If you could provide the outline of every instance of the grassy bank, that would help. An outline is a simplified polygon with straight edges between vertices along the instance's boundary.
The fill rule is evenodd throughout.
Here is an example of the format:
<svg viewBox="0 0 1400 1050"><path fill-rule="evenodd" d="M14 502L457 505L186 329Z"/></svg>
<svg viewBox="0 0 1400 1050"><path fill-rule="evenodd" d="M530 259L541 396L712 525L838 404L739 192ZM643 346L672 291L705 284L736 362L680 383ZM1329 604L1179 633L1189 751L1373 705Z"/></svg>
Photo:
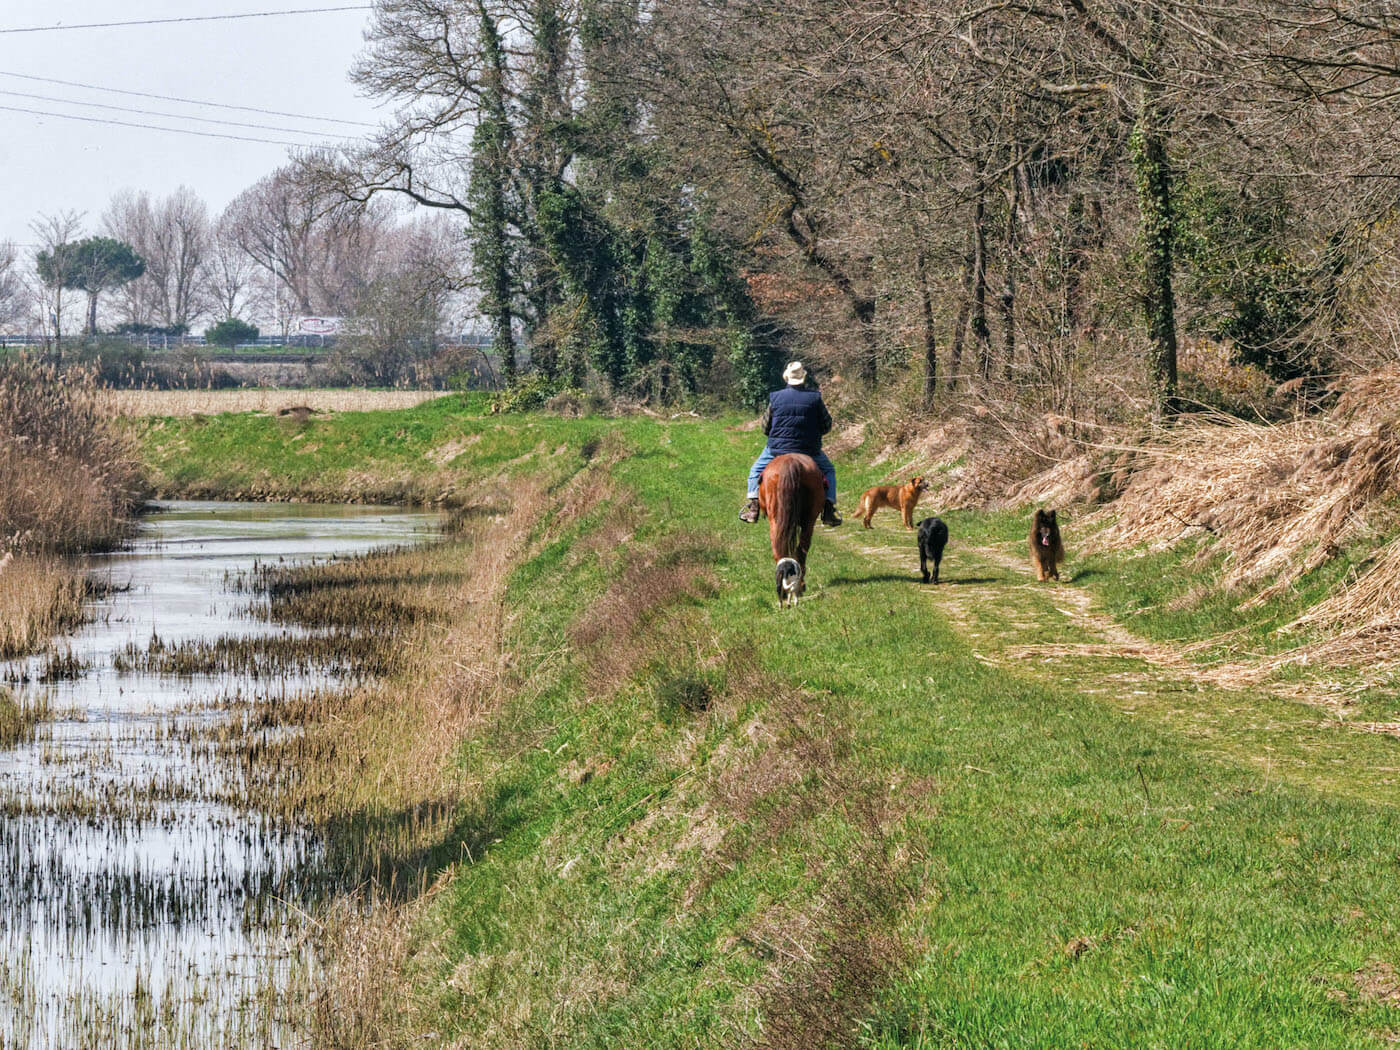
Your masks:
<svg viewBox="0 0 1400 1050"><path fill-rule="evenodd" d="M371 857L369 895L325 928L336 965L316 1023L327 1045L520 1046L1380 1046L1400 1028L1395 875L1397 742L1261 682L1237 689L1201 676L1163 630L1138 648L1125 643L1127 591L1162 574L1113 557L1075 565L1061 586L1036 586L1022 563L1022 516L955 512L943 586L919 586L913 540L885 516L874 531L820 532L812 559L812 596L794 613L775 608L765 533L732 520L757 437L724 422L482 417L446 399L408 411L344 415L294 425L259 417L152 423L142 436L166 494L438 498L462 507L462 536L440 547L306 578L287 592L309 623L347 608L395 634L400 658L386 680L300 716L307 776L282 789ZM885 473L838 459L848 493Z"/></svg>

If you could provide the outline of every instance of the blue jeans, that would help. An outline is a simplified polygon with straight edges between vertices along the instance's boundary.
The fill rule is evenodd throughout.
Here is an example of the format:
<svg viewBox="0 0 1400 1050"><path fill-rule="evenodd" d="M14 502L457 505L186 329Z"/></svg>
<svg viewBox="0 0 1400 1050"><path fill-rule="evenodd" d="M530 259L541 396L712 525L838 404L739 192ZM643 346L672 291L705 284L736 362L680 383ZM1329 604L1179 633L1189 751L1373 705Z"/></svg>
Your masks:
<svg viewBox="0 0 1400 1050"><path fill-rule="evenodd" d="M748 498L757 498L760 479L764 469L777 455L766 446L751 468L748 480ZM834 466L825 453L820 451L809 454L825 476L827 500L834 504L836 500L836 479Z"/></svg>

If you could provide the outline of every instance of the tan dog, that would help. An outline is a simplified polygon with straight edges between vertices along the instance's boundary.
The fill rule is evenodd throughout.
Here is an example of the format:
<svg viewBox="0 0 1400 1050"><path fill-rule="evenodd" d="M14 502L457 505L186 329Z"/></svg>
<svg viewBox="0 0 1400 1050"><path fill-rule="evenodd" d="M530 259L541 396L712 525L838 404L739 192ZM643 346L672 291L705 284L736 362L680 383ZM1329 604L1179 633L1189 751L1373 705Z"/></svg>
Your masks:
<svg viewBox="0 0 1400 1050"><path fill-rule="evenodd" d="M920 497L929 487L929 483L921 476L916 476L909 482L900 486L879 486L868 489L862 495L857 512L861 516L866 530L871 527L871 520L876 511L886 507L899 510L906 528L912 530L914 526L912 516Z"/></svg>

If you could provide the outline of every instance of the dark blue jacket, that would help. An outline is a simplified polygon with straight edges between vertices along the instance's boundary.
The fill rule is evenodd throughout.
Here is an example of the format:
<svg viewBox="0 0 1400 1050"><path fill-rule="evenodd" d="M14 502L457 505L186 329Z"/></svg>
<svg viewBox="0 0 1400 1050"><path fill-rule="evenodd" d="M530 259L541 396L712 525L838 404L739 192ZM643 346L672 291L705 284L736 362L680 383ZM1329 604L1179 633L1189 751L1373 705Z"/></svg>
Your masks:
<svg viewBox="0 0 1400 1050"><path fill-rule="evenodd" d="M832 427L832 419L819 391L790 386L770 394L768 410L764 413L764 430L768 437L767 447L775 454L794 453L813 454L821 450L822 438Z"/></svg>

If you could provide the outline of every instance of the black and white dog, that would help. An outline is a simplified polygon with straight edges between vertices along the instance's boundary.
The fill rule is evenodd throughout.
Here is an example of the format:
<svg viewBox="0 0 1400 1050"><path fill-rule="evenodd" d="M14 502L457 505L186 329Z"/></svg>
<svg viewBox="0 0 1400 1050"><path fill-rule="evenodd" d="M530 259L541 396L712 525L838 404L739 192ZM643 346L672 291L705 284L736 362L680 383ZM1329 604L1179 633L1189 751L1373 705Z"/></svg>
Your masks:
<svg viewBox="0 0 1400 1050"><path fill-rule="evenodd" d="M796 607L799 597L805 589L805 573L803 567L795 558L781 558L776 564L776 588L781 607L785 608L789 606Z"/></svg>
<svg viewBox="0 0 1400 1050"><path fill-rule="evenodd" d="M935 584L939 583L939 569L944 550L950 533L947 526L939 517L929 517L918 522L918 540L922 578L923 584L931 582ZM931 576L927 565L931 560L933 569Z"/></svg>

